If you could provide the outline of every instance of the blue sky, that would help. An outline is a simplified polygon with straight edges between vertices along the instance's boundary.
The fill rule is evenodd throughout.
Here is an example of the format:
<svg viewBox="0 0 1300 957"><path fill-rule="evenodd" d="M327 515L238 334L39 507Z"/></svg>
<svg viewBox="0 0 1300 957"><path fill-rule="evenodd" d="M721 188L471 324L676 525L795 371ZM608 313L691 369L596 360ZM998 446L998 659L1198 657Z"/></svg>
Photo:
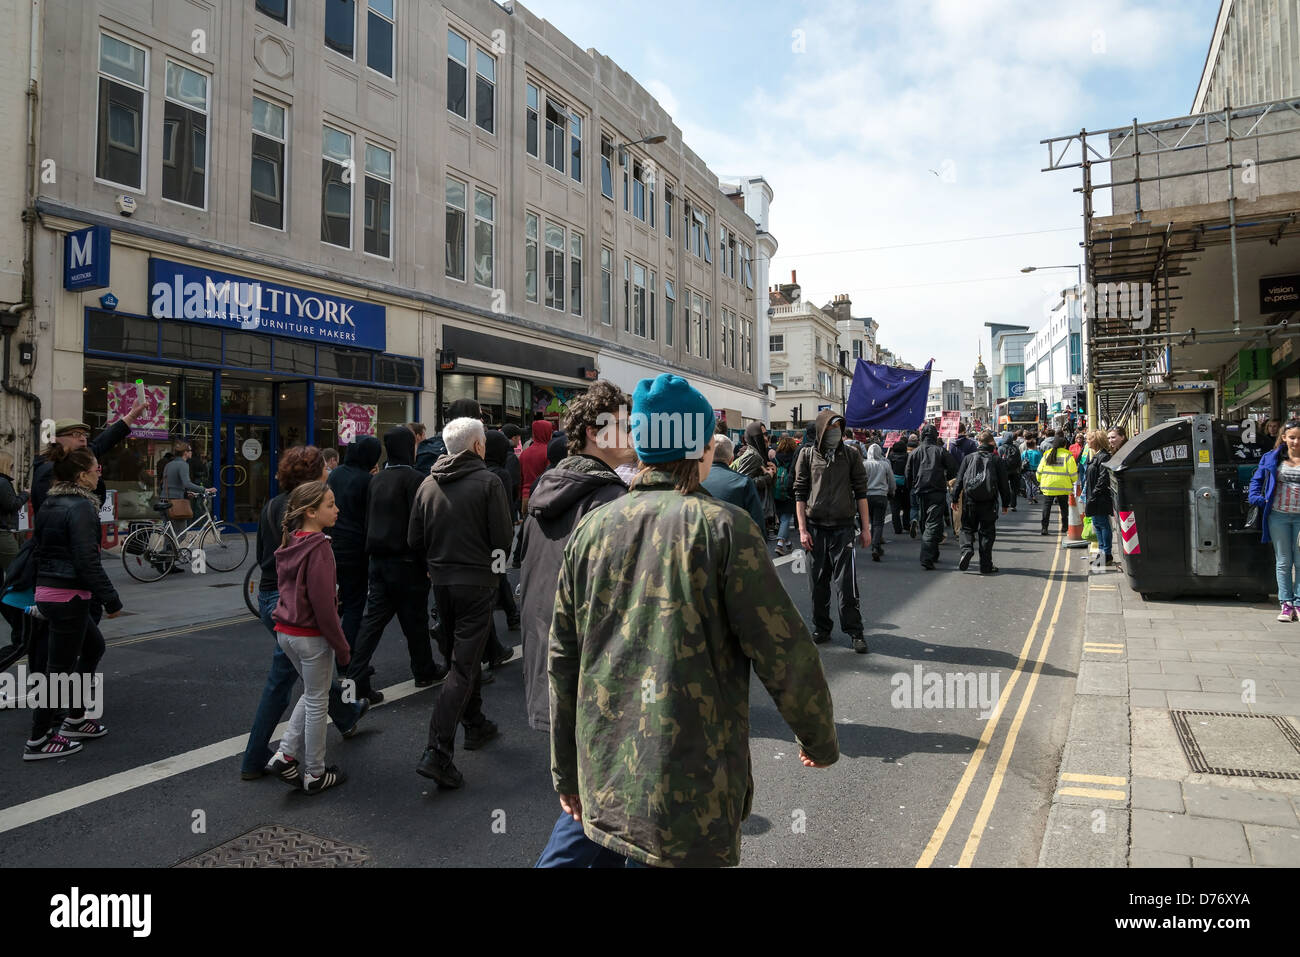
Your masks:
<svg viewBox="0 0 1300 957"><path fill-rule="evenodd" d="M880 341L919 366L933 356L942 376L969 379L981 344L987 354L986 320L1015 322L1039 328L1054 292L1073 281L1068 271L1019 274L1020 266L1081 262L1081 205L1078 170L1042 173L1048 157L1042 138L1188 114L1217 17L1219 0L1036 2L1032 0L747 0L655 0L525 0L525 5L580 45L609 55L658 98L682 130L685 140L719 175L762 174L775 190L770 226L781 247L772 263L772 282L786 281L795 268L805 296L822 305L838 293L850 292L856 315L871 315L881 324ZM934 243L1010 233L1028 234L992 240Z"/></svg>

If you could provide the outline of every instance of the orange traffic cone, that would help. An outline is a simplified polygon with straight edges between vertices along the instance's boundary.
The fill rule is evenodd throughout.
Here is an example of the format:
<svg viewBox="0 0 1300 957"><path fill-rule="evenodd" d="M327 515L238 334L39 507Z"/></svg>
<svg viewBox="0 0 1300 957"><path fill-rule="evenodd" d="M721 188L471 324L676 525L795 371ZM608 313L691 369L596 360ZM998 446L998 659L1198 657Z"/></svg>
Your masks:
<svg viewBox="0 0 1300 957"><path fill-rule="evenodd" d="M1083 520L1074 494L1070 494L1068 500L1069 509L1067 533L1064 548L1072 548L1087 547L1089 543L1082 538L1082 524Z"/></svg>

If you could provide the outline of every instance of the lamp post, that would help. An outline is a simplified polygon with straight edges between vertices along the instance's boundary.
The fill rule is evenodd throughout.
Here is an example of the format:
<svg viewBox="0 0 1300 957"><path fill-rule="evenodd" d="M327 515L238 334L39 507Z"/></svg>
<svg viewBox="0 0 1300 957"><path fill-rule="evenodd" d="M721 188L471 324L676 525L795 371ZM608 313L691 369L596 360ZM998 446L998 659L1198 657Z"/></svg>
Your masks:
<svg viewBox="0 0 1300 957"><path fill-rule="evenodd" d="M619 166L626 165L626 159L625 152L628 147L644 144L649 145L655 145L663 143L667 140L667 136L663 134L652 134L637 140L617 145L615 149L619 156Z"/></svg>

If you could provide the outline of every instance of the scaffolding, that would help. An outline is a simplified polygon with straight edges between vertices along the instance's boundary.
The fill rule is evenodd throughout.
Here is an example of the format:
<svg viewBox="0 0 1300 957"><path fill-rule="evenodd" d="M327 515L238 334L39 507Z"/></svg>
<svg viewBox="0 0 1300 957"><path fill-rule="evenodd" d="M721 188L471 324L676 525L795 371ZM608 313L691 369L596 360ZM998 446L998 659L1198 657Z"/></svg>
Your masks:
<svg viewBox="0 0 1300 957"><path fill-rule="evenodd" d="M1293 313L1276 314L1271 325L1242 325L1238 244L1256 242L1279 243L1285 235L1299 235L1300 191L1264 193L1263 179L1278 185L1300 180L1300 98L1144 123L1076 133L1040 141L1048 147L1048 171L1081 170L1083 208L1085 281L1087 290L1114 289L1110 284L1148 284L1150 314L1137 327L1129 313L1089 308L1086 315L1090 420L1118 425L1144 404L1148 390L1177 376L1176 350L1189 346L1235 342L1243 349L1300 335L1300 328L1292 328ZM1173 321L1180 290L1179 281L1206 249L1227 244L1231 249L1232 327L1175 330ZM1238 176L1256 187L1245 219L1239 218ZM1094 210L1094 193L1111 190L1112 216L1099 217ZM1150 210L1143 205L1143 186L1159 198ZM1091 308L1102 298L1094 294L1087 298ZM1298 166L1267 169L1288 162Z"/></svg>

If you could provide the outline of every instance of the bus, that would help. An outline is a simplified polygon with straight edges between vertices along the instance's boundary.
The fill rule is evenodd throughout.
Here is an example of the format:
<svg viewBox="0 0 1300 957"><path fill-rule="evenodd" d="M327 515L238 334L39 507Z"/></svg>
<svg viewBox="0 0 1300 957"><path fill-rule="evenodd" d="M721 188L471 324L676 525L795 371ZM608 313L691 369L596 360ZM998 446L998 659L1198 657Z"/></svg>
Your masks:
<svg viewBox="0 0 1300 957"><path fill-rule="evenodd" d="M1040 405L1037 400L1025 399L1003 399L997 403L997 422L999 431L1023 429L1027 432L1038 432L1040 428Z"/></svg>

